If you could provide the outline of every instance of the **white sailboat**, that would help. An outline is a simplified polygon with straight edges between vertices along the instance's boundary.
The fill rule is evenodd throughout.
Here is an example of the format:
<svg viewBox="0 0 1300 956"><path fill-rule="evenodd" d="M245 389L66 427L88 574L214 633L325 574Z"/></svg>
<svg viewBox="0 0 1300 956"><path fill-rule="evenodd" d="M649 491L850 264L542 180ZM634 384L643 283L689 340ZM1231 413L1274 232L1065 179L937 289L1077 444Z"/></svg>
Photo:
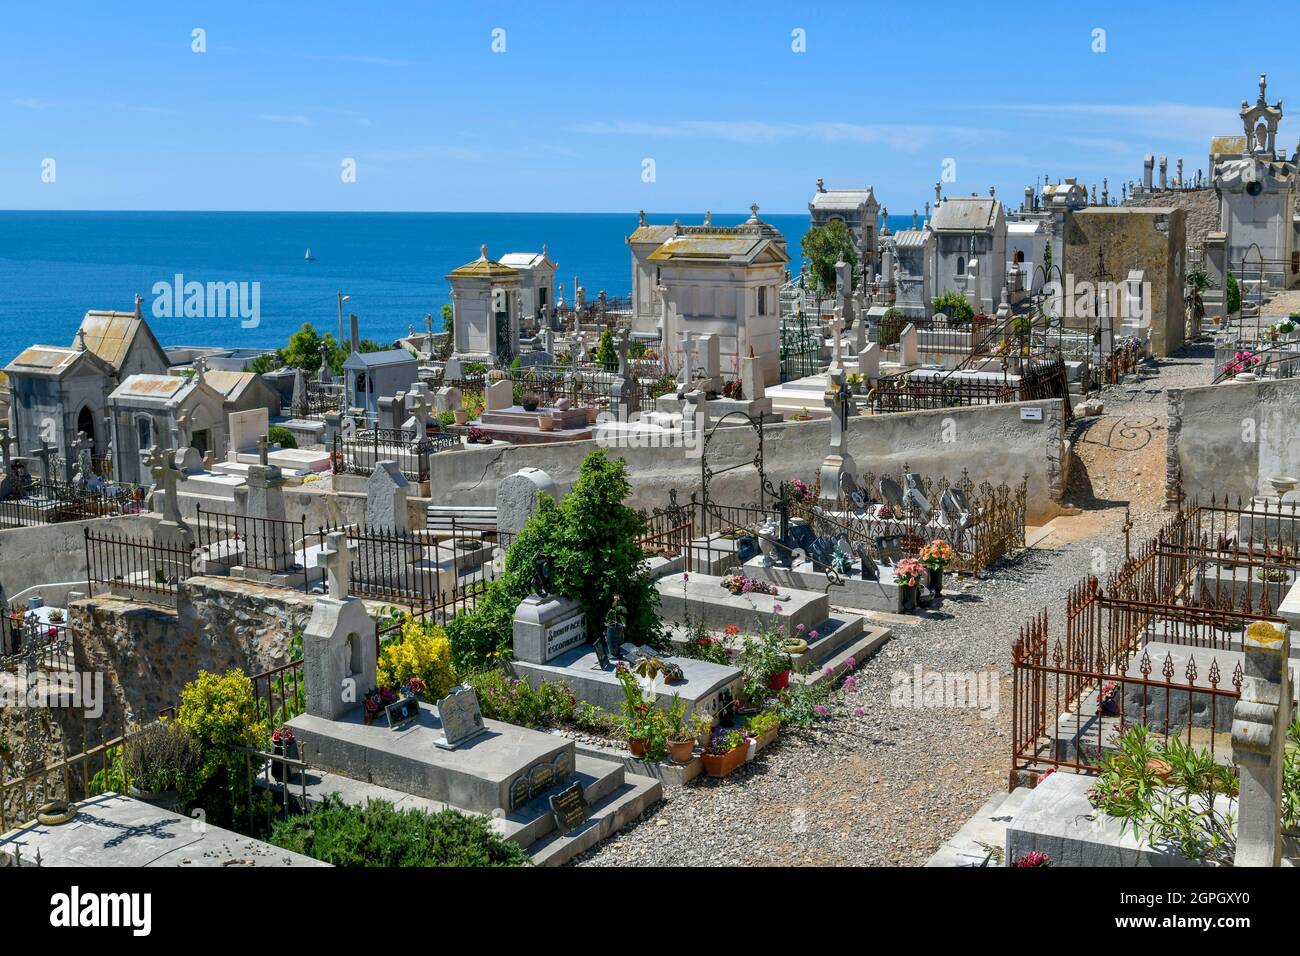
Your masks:
<svg viewBox="0 0 1300 956"><path fill-rule="evenodd" d="M305 257L304 257L306 261L314 261L315 258L309 246L306 250Z"/></svg>

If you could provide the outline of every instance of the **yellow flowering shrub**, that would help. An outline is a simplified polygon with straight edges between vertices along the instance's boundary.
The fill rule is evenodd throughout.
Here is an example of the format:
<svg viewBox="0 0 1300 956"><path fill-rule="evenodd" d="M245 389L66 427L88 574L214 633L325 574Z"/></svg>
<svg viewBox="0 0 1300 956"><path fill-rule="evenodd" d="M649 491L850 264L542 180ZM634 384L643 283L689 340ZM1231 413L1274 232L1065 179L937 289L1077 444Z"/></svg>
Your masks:
<svg viewBox="0 0 1300 956"><path fill-rule="evenodd" d="M251 681L242 671L233 668L222 675L203 671L183 689L176 721L183 728L208 745L235 745L256 748L264 747L270 730L260 716Z"/></svg>
<svg viewBox="0 0 1300 956"><path fill-rule="evenodd" d="M422 621L407 617L402 626L399 639L390 641L381 647L377 663L377 682L380 687L400 687L413 677L418 677L425 685L424 699L431 701L446 696L455 682L452 671L450 643L444 629L430 621Z"/></svg>

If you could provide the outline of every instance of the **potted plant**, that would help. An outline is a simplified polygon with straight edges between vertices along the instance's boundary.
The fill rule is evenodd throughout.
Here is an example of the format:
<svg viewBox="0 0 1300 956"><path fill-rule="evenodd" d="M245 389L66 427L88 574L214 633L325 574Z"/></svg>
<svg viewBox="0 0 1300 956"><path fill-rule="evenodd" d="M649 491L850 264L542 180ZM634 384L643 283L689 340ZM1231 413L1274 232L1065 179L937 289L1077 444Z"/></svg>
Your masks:
<svg viewBox="0 0 1300 956"><path fill-rule="evenodd" d="M685 702L681 700L679 694L674 694L673 700L665 715L667 745L671 759L678 764L690 763L698 739L712 729L712 718L702 713L692 718L687 718Z"/></svg>
<svg viewBox="0 0 1300 956"><path fill-rule="evenodd" d="M521 397L521 404L525 411L533 412L539 407L541 399L539 395L535 392L526 392Z"/></svg>
<svg viewBox="0 0 1300 956"><path fill-rule="evenodd" d="M274 730L271 735L272 753L276 756L296 760L298 756L298 746L292 729L287 726L281 726ZM286 764L282 761L273 761L273 775L276 780L285 784L291 783L295 776L295 772Z"/></svg>
<svg viewBox="0 0 1300 956"><path fill-rule="evenodd" d="M767 691L783 691L788 685L792 662L790 656L784 649L781 635L773 627L756 636L745 636L743 643L743 654L745 678L743 685L746 696L752 701L761 701Z"/></svg>
<svg viewBox="0 0 1300 956"><path fill-rule="evenodd" d="M549 432L553 430L554 424L554 416L551 414L542 414L537 416L538 426L539 431L544 432Z"/></svg>
<svg viewBox="0 0 1300 956"><path fill-rule="evenodd" d="M904 611L913 610L917 608L918 593L921 581L928 576L928 571L922 563L914 557L907 557L899 561L895 569L895 581L899 588L900 596L900 609Z"/></svg>
<svg viewBox="0 0 1300 956"><path fill-rule="evenodd" d="M180 805L179 788L184 778L199 769L203 757L200 743L193 735L179 726L159 721L146 726L126 741L121 759L125 778L128 782L127 791L130 796L167 810L176 810Z"/></svg>
<svg viewBox="0 0 1300 956"><path fill-rule="evenodd" d="M773 742L777 738L781 720L779 714L771 709L759 713L749 720L747 729L749 733L757 742L756 750L761 750Z"/></svg>
<svg viewBox="0 0 1300 956"><path fill-rule="evenodd" d="M1104 715L1113 716L1118 713L1117 691L1119 684L1115 681L1109 680L1102 683L1098 697L1099 712Z"/></svg>
<svg viewBox="0 0 1300 956"><path fill-rule="evenodd" d="M744 762L749 749L749 741L739 730L720 728L712 733L702 756L705 772L714 777L724 777Z"/></svg>
<svg viewBox="0 0 1300 956"><path fill-rule="evenodd" d="M624 693L623 709L623 726L627 739L629 751L638 759L660 760L667 753L666 730L663 712L654 707L653 703L644 699L636 676L625 666L616 671Z"/></svg>
<svg viewBox="0 0 1300 956"><path fill-rule="evenodd" d="M467 410L463 408L453 409L454 422L458 426L465 426L468 422L469 418L469 414Z"/></svg>
<svg viewBox="0 0 1300 956"><path fill-rule="evenodd" d="M953 561L955 556L954 551L950 544L942 539L934 539L931 543L921 549L919 555L922 562L928 570L928 586L935 596L939 596L942 592L944 570Z"/></svg>

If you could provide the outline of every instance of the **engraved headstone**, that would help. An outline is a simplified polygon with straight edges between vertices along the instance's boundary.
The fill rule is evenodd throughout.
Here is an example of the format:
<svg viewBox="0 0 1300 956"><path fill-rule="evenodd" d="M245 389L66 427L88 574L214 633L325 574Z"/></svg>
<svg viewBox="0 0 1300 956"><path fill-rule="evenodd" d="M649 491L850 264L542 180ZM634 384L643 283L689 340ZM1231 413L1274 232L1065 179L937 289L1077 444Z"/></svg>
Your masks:
<svg viewBox="0 0 1300 956"><path fill-rule="evenodd" d="M450 750L486 732L479 704L475 690L467 685L462 685L452 689L448 695L437 702L438 714L443 732L442 738L434 741L437 748Z"/></svg>

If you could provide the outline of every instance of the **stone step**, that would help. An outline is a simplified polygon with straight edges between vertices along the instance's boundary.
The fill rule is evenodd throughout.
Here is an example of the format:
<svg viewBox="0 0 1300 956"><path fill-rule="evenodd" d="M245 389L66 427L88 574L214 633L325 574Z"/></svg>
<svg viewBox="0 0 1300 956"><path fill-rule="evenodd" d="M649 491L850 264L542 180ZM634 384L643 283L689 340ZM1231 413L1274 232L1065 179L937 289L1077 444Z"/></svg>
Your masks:
<svg viewBox="0 0 1300 956"><path fill-rule="evenodd" d="M573 778L562 786L568 786L575 781L581 783L589 803L595 804L624 787L626 773L624 767L619 763L578 754L575 758L575 770ZM549 802L549 794L544 794L504 818L512 827L508 838L527 848L554 831L555 825Z"/></svg>
<svg viewBox="0 0 1300 956"><path fill-rule="evenodd" d="M856 640L842 647L831 657L822 662L806 674L796 673L792 678L813 687L824 680L834 679L860 666L866 660L875 654L893 634L888 628L878 627L869 627Z"/></svg>
<svg viewBox="0 0 1300 956"><path fill-rule="evenodd" d="M623 786L592 806L589 818L580 826L566 834L552 833L528 849L535 866L560 866L635 820L650 806L662 799L662 785L658 780L634 774L628 774Z"/></svg>
<svg viewBox="0 0 1300 956"><path fill-rule="evenodd" d="M819 636L814 640L809 640L808 652L792 656L795 671L802 673L820 670L823 664L841 652L849 645L856 642L863 632L864 622L862 616L841 612L833 614L814 628L807 629L801 636L806 640L813 631Z"/></svg>
<svg viewBox="0 0 1300 956"><path fill-rule="evenodd" d="M1021 787L1010 793L1000 792L993 794L956 834L944 843L924 866L929 867L1000 867L1006 865L1003 859L1006 840L1006 832L1017 811L1031 792L1030 788Z"/></svg>

